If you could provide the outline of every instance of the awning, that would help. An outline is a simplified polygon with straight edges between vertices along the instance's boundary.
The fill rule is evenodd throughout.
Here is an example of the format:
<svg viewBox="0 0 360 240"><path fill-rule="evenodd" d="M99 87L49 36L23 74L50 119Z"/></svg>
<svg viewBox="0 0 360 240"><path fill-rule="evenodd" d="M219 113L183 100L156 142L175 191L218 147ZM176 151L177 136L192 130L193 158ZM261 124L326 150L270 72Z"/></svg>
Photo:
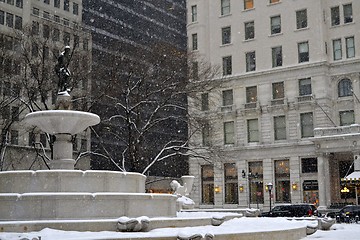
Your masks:
<svg viewBox="0 0 360 240"><path fill-rule="evenodd" d="M354 172L350 174L344 178L341 179L342 182L354 184L360 184L360 171L354 171Z"/></svg>

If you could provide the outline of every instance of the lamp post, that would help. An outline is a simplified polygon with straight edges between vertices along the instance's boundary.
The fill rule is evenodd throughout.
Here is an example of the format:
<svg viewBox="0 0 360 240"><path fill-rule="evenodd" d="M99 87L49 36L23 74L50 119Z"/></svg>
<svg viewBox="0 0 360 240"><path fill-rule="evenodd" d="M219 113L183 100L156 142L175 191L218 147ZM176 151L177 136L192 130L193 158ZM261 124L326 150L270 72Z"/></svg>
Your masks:
<svg viewBox="0 0 360 240"><path fill-rule="evenodd" d="M271 182L267 184L267 186L269 193L270 208L270 212L271 210L271 193L273 186L273 184Z"/></svg>

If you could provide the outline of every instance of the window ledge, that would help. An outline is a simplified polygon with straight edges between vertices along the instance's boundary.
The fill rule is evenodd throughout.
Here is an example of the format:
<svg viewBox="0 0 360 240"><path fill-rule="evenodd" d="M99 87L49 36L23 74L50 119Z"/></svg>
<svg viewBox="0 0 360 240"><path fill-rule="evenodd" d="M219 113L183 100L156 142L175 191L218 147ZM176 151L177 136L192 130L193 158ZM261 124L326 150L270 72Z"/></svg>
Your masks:
<svg viewBox="0 0 360 240"><path fill-rule="evenodd" d="M267 36L269 37L274 37L283 35L283 32L278 33L269 35Z"/></svg>
<svg viewBox="0 0 360 240"><path fill-rule="evenodd" d="M249 42L251 42L256 40L256 38L250 38L252 39L247 39L243 40L244 43Z"/></svg>
<svg viewBox="0 0 360 240"><path fill-rule="evenodd" d="M268 3L267 6L271 6L280 4L283 2L281 1L273 3Z"/></svg>
<svg viewBox="0 0 360 240"><path fill-rule="evenodd" d="M305 31L311 29L308 27L304 27L306 28L295 29L294 32L298 32Z"/></svg>
<svg viewBox="0 0 360 240"><path fill-rule="evenodd" d="M226 44L221 44L220 47L224 47L231 46L234 44L232 43L228 43Z"/></svg>
<svg viewBox="0 0 360 240"><path fill-rule="evenodd" d="M227 13L229 14L220 15L219 18L222 18L227 17L232 15L232 13Z"/></svg>
<svg viewBox="0 0 360 240"><path fill-rule="evenodd" d="M251 8L242 10L242 12L249 12L255 10L255 7Z"/></svg>
<svg viewBox="0 0 360 240"><path fill-rule="evenodd" d="M347 26L355 24L355 21L351 21L353 22L339 24L337 25L332 25L331 24L330 29L335 28L342 27L343 26Z"/></svg>

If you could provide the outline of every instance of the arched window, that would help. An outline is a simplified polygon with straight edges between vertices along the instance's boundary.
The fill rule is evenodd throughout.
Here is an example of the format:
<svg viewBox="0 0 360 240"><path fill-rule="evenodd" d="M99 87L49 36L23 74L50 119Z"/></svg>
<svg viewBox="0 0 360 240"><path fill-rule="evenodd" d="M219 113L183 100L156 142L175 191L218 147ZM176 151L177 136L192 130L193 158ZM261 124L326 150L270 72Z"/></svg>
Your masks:
<svg viewBox="0 0 360 240"><path fill-rule="evenodd" d="M351 96L352 94L352 84L351 80L347 79L342 79L338 84L338 96L340 97Z"/></svg>

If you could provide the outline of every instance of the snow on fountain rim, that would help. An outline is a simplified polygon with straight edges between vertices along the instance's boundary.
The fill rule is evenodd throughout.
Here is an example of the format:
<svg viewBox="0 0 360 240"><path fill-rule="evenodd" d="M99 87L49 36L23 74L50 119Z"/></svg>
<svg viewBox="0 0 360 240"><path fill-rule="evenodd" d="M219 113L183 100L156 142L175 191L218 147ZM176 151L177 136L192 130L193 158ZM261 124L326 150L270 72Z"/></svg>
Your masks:
<svg viewBox="0 0 360 240"><path fill-rule="evenodd" d="M70 110L46 110L44 111L39 111L30 113L25 116L25 122L30 125L34 125L38 127L43 131L50 134L77 134L83 131L88 127L100 123L100 117L97 115L92 113L80 111Z"/></svg>

